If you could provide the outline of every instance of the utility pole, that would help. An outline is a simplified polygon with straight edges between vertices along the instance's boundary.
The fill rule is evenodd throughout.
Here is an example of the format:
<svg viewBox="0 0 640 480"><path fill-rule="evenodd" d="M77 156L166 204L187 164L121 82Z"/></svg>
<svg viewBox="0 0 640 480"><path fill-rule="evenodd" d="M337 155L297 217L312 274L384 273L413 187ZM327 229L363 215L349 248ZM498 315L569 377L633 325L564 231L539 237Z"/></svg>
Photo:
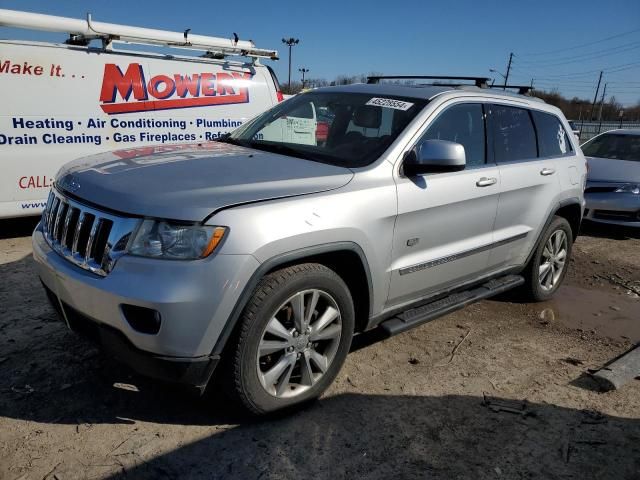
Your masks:
<svg viewBox="0 0 640 480"><path fill-rule="evenodd" d="M530 84L530 88L532 92L533 90L534 82L534 78L532 78Z"/></svg>
<svg viewBox="0 0 640 480"><path fill-rule="evenodd" d="M600 102L598 118L599 120L598 134L600 133L601 129L602 121L602 117L603 103L604 103L607 86L609 84L605 83L603 90L602 96Z"/></svg>
<svg viewBox="0 0 640 480"><path fill-rule="evenodd" d="M309 72L309 69L303 67L297 70L302 73L302 89L304 89L305 85L305 74Z"/></svg>
<svg viewBox="0 0 640 480"><path fill-rule="evenodd" d="M503 90L506 90L506 87L508 83L508 78L509 76L512 63L513 55L515 55L511 52L509 56L509 57L506 74L505 77L505 82L503 88Z"/></svg>
<svg viewBox="0 0 640 480"><path fill-rule="evenodd" d="M589 116L589 120L591 121L594 119L593 116L593 110L594 110L598 95L603 73L603 71L601 71L599 75L599 79L598 81L596 90L592 104Z"/></svg>
<svg viewBox="0 0 640 480"><path fill-rule="evenodd" d="M299 43L299 39L291 37L289 38L282 38L282 42L288 46L289 50L288 76L288 88L290 94L291 92L291 75L292 53L292 47Z"/></svg>

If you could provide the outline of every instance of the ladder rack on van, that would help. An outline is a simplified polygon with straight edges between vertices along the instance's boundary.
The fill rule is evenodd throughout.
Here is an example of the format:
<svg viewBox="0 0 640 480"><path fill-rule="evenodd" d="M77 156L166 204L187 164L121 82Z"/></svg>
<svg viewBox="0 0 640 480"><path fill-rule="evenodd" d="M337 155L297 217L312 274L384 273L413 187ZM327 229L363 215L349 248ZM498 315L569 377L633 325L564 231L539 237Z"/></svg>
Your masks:
<svg viewBox="0 0 640 480"><path fill-rule="evenodd" d="M278 59L278 51L256 48L252 41L239 40L235 32L233 39L190 34L190 28L182 32L175 32L92 21L90 13L85 20L4 9L0 9L0 26L67 33L71 36L67 43L77 45L87 45L93 40L102 40L104 48L109 48L112 42L158 46L203 51L203 56L217 58L234 55L261 58Z"/></svg>

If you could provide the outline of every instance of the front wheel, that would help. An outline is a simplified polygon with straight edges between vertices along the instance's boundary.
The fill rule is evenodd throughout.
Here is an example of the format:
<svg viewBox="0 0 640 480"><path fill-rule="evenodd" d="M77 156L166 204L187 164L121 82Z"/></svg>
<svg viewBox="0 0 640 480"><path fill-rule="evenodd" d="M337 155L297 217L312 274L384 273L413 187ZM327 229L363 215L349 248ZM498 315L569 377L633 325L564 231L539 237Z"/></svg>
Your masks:
<svg viewBox="0 0 640 480"><path fill-rule="evenodd" d="M545 231L539 244L524 273L525 281L523 292L528 300L535 301L544 301L550 299L558 289L566 274L571 253L573 234L568 221L564 218L556 216Z"/></svg>
<svg viewBox="0 0 640 480"><path fill-rule="evenodd" d="M261 414L292 406L318 397L332 382L342 366L350 347L354 326L354 311L351 295L343 280L333 271L319 264L300 264L274 272L264 277L257 287L243 312L230 372L233 392L252 413Z"/></svg>

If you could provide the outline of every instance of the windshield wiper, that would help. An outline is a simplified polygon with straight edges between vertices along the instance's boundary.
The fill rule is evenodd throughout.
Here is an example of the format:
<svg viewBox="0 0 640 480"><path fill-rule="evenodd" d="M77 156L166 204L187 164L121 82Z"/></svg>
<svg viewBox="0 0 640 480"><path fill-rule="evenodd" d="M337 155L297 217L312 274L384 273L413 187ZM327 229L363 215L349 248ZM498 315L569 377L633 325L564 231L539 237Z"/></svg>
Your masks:
<svg viewBox="0 0 640 480"><path fill-rule="evenodd" d="M214 140L222 143L226 143L238 146L245 147L245 148L250 146L250 142L248 142L245 140L241 140L233 138L230 137L230 134L225 134Z"/></svg>
<svg viewBox="0 0 640 480"><path fill-rule="evenodd" d="M293 156L304 159L311 160L315 160L314 158L294 148L281 144L276 144L259 142L251 141L247 146L254 149L266 151Z"/></svg>

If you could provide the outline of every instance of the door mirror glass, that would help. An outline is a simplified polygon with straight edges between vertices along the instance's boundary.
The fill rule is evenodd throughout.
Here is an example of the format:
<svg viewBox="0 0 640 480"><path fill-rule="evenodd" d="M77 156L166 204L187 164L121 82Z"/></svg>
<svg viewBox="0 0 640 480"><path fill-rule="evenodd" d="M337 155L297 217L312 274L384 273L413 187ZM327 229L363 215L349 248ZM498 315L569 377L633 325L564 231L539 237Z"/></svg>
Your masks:
<svg viewBox="0 0 640 480"><path fill-rule="evenodd" d="M426 173L433 173L459 171L465 169L466 163L465 147L462 145L453 141L429 139L423 141L406 155L403 165L403 171L406 176L413 176Z"/></svg>

